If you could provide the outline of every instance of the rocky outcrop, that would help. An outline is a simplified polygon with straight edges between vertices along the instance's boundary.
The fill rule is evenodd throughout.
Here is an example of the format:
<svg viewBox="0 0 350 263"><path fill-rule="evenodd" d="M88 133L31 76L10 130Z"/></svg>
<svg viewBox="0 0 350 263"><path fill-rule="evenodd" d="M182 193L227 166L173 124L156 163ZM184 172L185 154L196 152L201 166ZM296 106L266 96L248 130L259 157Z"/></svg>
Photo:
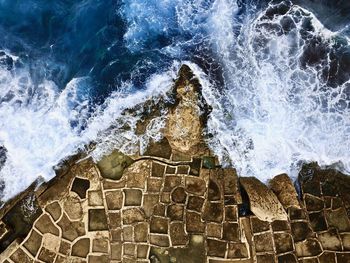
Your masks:
<svg viewBox="0 0 350 263"><path fill-rule="evenodd" d="M282 204L285 209L286 209L293 206L294 207L300 207L298 199L298 195L294 186L291 180L287 174L282 174L275 177L271 180L270 180L268 184L271 190L275 193L279 200Z"/></svg>
<svg viewBox="0 0 350 263"><path fill-rule="evenodd" d="M240 183L246 192L249 198L250 206L251 211L261 220L271 222L275 220L287 220L287 214L275 194L264 184L257 179L253 177L240 177Z"/></svg>
<svg viewBox="0 0 350 263"><path fill-rule="evenodd" d="M203 142L203 131L205 126L206 116L208 113L209 109L201 95L201 87L197 79L193 74L189 67L183 64L179 72L179 77L176 81L174 88L176 93L176 101L175 106L171 107L168 114L166 127L164 133L170 144L173 150L191 155L201 154L207 148Z"/></svg>

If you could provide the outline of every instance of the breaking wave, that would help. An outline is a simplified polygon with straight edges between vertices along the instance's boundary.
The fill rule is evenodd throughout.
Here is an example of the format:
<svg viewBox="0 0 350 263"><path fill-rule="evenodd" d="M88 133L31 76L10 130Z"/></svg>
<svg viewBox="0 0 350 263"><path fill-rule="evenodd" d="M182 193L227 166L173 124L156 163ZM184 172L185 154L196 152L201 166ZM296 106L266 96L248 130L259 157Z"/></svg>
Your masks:
<svg viewBox="0 0 350 263"><path fill-rule="evenodd" d="M54 176L54 168L60 160L81 150L89 143L95 143L94 151L88 153L96 160L116 147L127 153L134 153L145 148L150 138L160 139L166 109L161 109L162 114L149 123L145 135L136 134L136 123L141 118L143 103L151 98L156 101L168 98L168 92L182 63L188 64L199 78L203 88L203 95L213 109L208 121L207 136L209 145L225 165L234 165L242 176L256 176L265 181L274 175L286 172L294 177L303 162L316 161L323 165L334 165L346 172L350 172L350 50L346 30L327 29L312 11L289 1L262 3L222 0L152 0L92 1L57 1L54 6L42 1L27 1L25 5L4 0L0 4L0 33L0 101L0 142L5 147L6 161L1 157L0 179L3 183L2 199L6 200L23 190L39 176L47 180ZM125 110L137 107L136 114L125 114ZM11 8L13 18L5 11Z"/></svg>

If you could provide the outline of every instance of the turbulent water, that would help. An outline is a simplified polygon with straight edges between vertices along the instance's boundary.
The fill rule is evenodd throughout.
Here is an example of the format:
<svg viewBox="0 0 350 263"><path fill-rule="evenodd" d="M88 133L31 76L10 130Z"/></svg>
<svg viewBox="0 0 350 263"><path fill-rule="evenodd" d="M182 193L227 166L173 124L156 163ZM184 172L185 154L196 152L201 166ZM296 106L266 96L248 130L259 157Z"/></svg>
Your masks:
<svg viewBox="0 0 350 263"><path fill-rule="evenodd" d="M25 188L39 176L47 180L54 176L54 167L64 158L84 148L91 141L97 146L90 154L96 159L116 147L127 153L143 150L151 138L158 139L165 118L159 117L149 124L145 135L136 135L135 126L140 114L126 115L122 111L141 104L150 98L167 100L167 94L182 63L189 65L199 78L203 88L204 97L213 108L206 133L209 145L225 165L234 165L242 176L256 176L263 180L285 171L292 176L296 174L302 162L315 161L322 165L333 165L346 172L350 172L350 49L349 43L350 5L345 1L294 1L188 0L53 0L0 0L0 146L2 199L6 200Z"/></svg>

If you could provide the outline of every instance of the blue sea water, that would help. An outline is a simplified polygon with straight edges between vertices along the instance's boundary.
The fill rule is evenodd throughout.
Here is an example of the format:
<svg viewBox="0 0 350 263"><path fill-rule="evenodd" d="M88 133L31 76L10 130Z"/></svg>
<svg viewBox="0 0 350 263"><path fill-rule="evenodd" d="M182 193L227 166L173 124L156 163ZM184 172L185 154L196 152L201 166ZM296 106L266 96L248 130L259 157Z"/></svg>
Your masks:
<svg viewBox="0 0 350 263"><path fill-rule="evenodd" d="M349 42L350 4L343 0L301 1L201 0L0 0L0 142L6 150L6 160L0 172L0 179L4 184L2 198L7 199L25 188L40 175L46 180L54 176L53 167L62 159L82 149L89 142L97 143L96 150L90 153L96 160L116 147L129 154L143 149L150 139L158 138L165 119L161 117L152 122L145 135L139 136L134 133L136 123L140 116L123 116L122 112L149 99L166 98L180 65L185 62L193 69L203 86L204 97L213 108L208 124L208 143L224 164L236 166L242 176L253 175L265 180L279 173L286 172L294 176L303 161L316 161L323 165L335 164L344 171L350 172L350 53Z"/></svg>

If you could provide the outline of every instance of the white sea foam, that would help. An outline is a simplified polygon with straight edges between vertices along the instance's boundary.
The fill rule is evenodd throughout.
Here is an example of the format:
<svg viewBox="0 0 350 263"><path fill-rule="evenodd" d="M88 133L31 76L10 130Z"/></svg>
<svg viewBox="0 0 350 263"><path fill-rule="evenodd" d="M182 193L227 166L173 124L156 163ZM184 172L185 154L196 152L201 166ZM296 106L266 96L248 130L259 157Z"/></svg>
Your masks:
<svg viewBox="0 0 350 263"><path fill-rule="evenodd" d="M124 87L113 93L102 106L96 109L94 115L87 120L88 100L85 96L90 85L88 78L74 79L66 86L63 92L58 93L56 87L52 82L46 81L37 86L33 84L27 71L13 72L1 70L0 75L1 79L0 98L8 98L7 102L3 101L0 106L0 141L7 149L7 160L0 172L0 179L5 182L5 186L3 200L7 200L27 187L40 176L47 180L54 176L53 167L62 159L74 153L91 141L96 141L100 143L91 155L95 158L99 158L116 147L127 153L131 153L138 150L139 144L145 144L149 138L159 136L159 130L162 126L162 119L150 124L149 131L141 138L136 136L133 129L127 131L121 128L127 123L134 129L139 116L121 116L123 110L131 108L153 97L158 98L164 95L171 86L179 65L175 63L173 67L161 74L152 75L145 85L144 90L130 93L130 84L125 83ZM82 131L74 127L80 127L80 123L87 122L86 128ZM107 130L112 124L114 129Z"/></svg>

